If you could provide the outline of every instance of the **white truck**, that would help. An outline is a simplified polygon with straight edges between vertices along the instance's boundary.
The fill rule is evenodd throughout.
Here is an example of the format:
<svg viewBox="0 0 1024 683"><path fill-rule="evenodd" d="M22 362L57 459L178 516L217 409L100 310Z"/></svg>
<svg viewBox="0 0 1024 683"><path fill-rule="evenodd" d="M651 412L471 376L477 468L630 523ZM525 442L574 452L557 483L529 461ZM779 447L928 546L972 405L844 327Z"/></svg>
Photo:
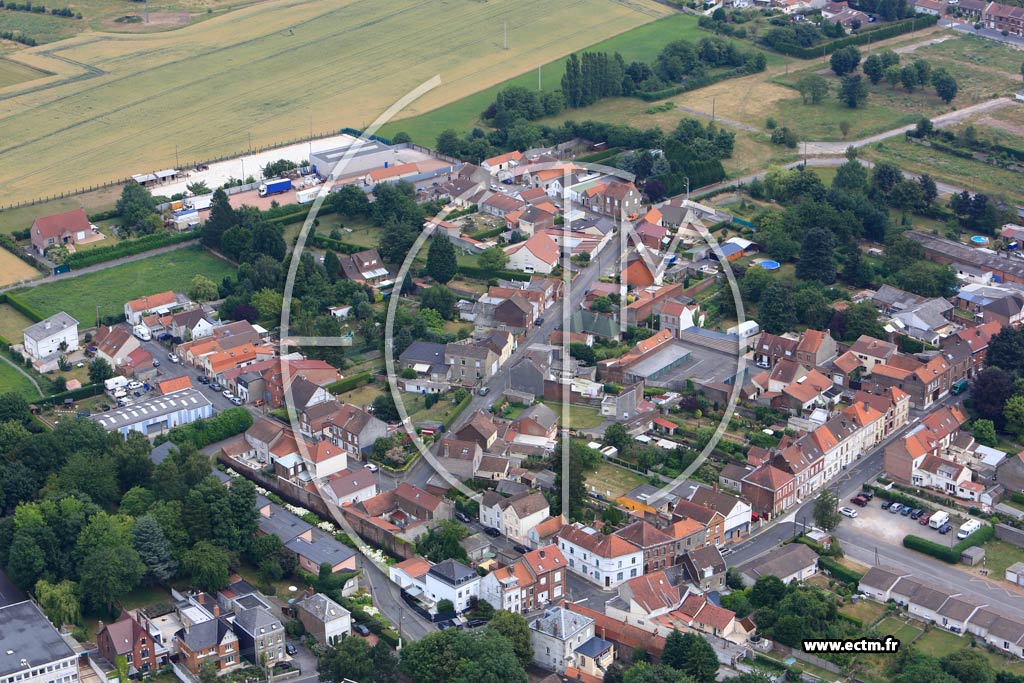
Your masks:
<svg viewBox="0 0 1024 683"><path fill-rule="evenodd" d="M944 511L937 511L930 516L929 525L931 528L938 529L947 523L949 519L949 514Z"/></svg>
<svg viewBox="0 0 1024 683"><path fill-rule="evenodd" d="M120 375L104 380L104 387L106 392L113 393L119 389L123 389L128 386L129 380L125 377Z"/></svg>
<svg viewBox="0 0 1024 683"><path fill-rule="evenodd" d="M312 203L316 198L320 190L319 186L306 189L296 191L296 201L300 204Z"/></svg>
<svg viewBox="0 0 1024 683"><path fill-rule="evenodd" d="M970 519L961 526L957 534L957 538L961 540L966 539L971 534L980 529L982 525L981 522L975 519Z"/></svg>

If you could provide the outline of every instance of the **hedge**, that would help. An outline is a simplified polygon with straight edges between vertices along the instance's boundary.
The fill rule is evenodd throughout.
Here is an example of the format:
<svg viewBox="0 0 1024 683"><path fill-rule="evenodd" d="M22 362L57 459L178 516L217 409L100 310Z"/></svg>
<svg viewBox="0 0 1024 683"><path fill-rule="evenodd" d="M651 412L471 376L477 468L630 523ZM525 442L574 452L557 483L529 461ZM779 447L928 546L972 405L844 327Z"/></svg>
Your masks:
<svg viewBox="0 0 1024 683"><path fill-rule="evenodd" d="M325 387L329 392L336 395L344 392L349 391L369 382L372 376L370 372L363 372L342 379L336 382L330 384Z"/></svg>
<svg viewBox="0 0 1024 683"><path fill-rule="evenodd" d="M477 267L458 265L457 272L465 276L485 281L495 278L501 278L516 281L530 281L533 275L516 271L498 270L491 270Z"/></svg>
<svg viewBox="0 0 1024 683"><path fill-rule="evenodd" d="M768 49L784 54L802 59L820 58L841 48L852 45L864 45L926 28L935 24L940 18L936 15L922 15L915 17L893 22L886 26L862 33L852 34L835 40L810 47L805 47L794 45L771 46L765 45Z"/></svg>
<svg viewBox="0 0 1024 683"><path fill-rule="evenodd" d="M351 254L366 250L366 247L348 243L330 238L319 234L314 234L307 239L309 243L316 247L324 249L329 249L338 253Z"/></svg>
<svg viewBox="0 0 1024 683"><path fill-rule="evenodd" d="M96 223L104 220L108 220L116 218L120 216L120 214L116 208L93 214L87 216L91 223Z"/></svg>
<svg viewBox="0 0 1024 683"><path fill-rule="evenodd" d="M12 293L2 294L1 302L9 305L17 311L21 313L34 322L38 322L46 318L42 314L35 309L29 306L15 297Z"/></svg>
<svg viewBox="0 0 1024 683"><path fill-rule="evenodd" d="M494 237L497 237L508 229L504 226L500 226L493 229L472 234L473 235L466 235L476 240L481 241Z"/></svg>
<svg viewBox="0 0 1024 683"><path fill-rule="evenodd" d="M456 405L450 415L443 420L441 420L445 430L447 431L459 416L471 402L472 398L472 392L461 401L461 402Z"/></svg>
<svg viewBox="0 0 1024 683"><path fill-rule="evenodd" d="M749 66L742 66L718 74L693 77L687 77L685 83L655 91L633 93L632 96L647 102L657 101L683 93L709 86L719 82L760 72L765 69L756 69Z"/></svg>
<svg viewBox="0 0 1024 683"><path fill-rule="evenodd" d="M858 585L863 575L850 569L831 557L822 556L818 558L818 564L819 568L826 570L835 578L845 583Z"/></svg>
<svg viewBox="0 0 1024 683"><path fill-rule="evenodd" d="M211 418L198 420L189 424L182 425L172 428L164 439L178 445L191 444L200 449L212 443L226 439L246 431L253 423L252 415L248 410L242 407L230 408Z"/></svg>
<svg viewBox="0 0 1024 683"><path fill-rule="evenodd" d="M43 273L50 274L50 268L45 264L31 254L20 248L11 236L4 234L0 234L0 246Z"/></svg>
<svg viewBox="0 0 1024 683"><path fill-rule="evenodd" d="M56 406L61 404L67 399L71 399L76 401L100 395L104 392L104 387L102 383L94 383L85 385L78 389L61 392L53 395L46 399L41 400L42 403Z"/></svg>
<svg viewBox="0 0 1024 683"><path fill-rule="evenodd" d="M981 528L950 548L914 535L907 535L902 542L905 547L933 556L950 564L958 564L964 550L971 547L982 546L994 537L994 529L990 524L985 524Z"/></svg>
<svg viewBox="0 0 1024 683"><path fill-rule="evenodd" d="M201 229L181 233L161 232L140 237L136 239L122 241L116 244L71 254L65 259L65 264L74 270L164 247L178 244L198 239L201 234Z"/></svg>

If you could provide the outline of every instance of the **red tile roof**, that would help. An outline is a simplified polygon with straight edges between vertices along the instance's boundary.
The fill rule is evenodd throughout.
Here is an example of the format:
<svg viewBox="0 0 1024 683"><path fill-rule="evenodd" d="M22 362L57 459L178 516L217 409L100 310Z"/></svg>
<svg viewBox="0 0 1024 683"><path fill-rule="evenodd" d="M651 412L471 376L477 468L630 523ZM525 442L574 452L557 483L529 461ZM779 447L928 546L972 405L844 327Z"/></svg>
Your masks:
<svg viewBox="0 0 1024 683"><path fill-rule="evenodd" d="M83 208L79 208L69 211L36 218L33 224L43 239L57 237L66 231L73 232L90 230L91 225Z"/></svg>

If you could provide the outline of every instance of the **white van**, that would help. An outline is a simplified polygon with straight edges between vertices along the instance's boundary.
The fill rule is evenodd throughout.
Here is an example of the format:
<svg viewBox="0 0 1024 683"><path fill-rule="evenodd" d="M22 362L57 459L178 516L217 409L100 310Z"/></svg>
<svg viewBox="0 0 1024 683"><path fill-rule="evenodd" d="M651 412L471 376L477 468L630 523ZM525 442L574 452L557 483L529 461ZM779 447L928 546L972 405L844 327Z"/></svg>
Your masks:
<svg viewBox="0 0 1024 683"><path fill-rule="evenodd" d="M961 540L966 539L971 534L981 528L981 522L975 519L971 519L964 523L960 528L957 534L957 538Z"/></svg>

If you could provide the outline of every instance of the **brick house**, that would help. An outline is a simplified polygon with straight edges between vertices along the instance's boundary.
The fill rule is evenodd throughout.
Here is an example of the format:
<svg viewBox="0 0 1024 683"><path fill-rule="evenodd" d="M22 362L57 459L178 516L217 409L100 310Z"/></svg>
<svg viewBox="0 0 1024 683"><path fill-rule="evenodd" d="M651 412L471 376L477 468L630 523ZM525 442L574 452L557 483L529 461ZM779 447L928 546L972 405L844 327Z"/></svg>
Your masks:
<svg viewBox="0 0 1024 683"><path fill-rule="evenodd" d="M167 661L167 650L155 640L137 620L128 612L123 609L116 622L109 624L100 623L96 641L100 653L109 663L116 664L117 658L121 656L125 657L129 666L129 673L132 677L153 672Z"/></svg>
<svg viewBox="0 0 1024 683"><path fill-rule="evenodd" d="M84 239L91 234L91 225L85 212L82 208L37 218L33 221L30 231L31 244L39 255L43 255L48 247L66 244L74 244Z"/></svg>
<svg viewBox="0 0 1024 683"><path fill-rule="evenodd" d="M642 520L632 523L614 533L616 535L643 550L643 570L645 574L649 572L666 568L675 564L675 539L647 522Z"/></svg>

